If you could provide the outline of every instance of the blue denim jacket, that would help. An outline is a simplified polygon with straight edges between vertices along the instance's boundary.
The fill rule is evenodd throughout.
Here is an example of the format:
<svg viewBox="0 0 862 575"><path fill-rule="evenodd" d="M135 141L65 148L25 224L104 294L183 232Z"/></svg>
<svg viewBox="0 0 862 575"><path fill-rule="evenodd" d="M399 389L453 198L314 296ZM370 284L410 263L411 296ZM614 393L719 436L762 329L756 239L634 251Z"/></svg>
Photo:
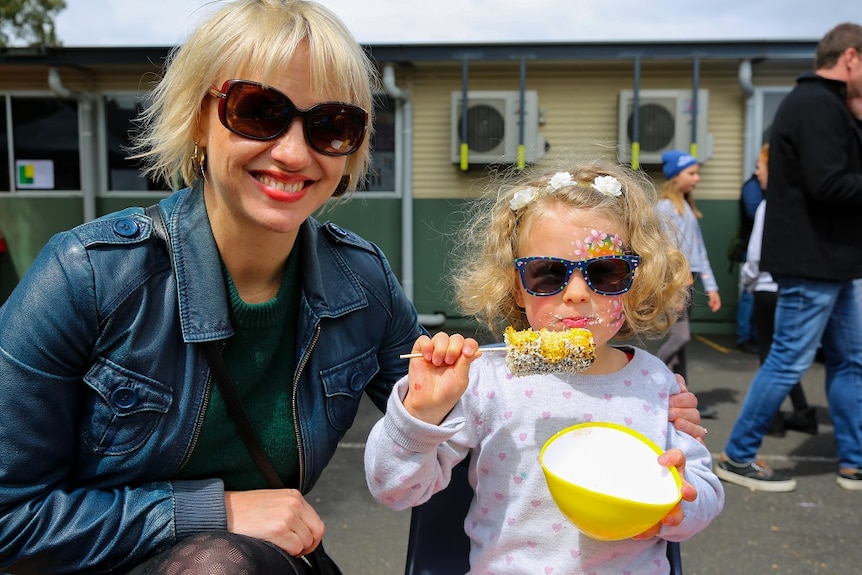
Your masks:
<svg viewBox="0 0 862 575"><path fill-rule="evenodd" d="M207 216L200 188L179 191L160 203L174 255L174 267L152 236L152 222L139 207L126 209L53 236L0 311L0 573L101 573L132 564L189 533L226 527L221 480L171 481L192 452L212 388L208 364L195 343L225 339L233 335L219 257ZM382 410L394 381L406 373L407 362L397 356L410 350L423 328L379 248L339 226L308 220L300 229L302 293L297 331L294 413L298 431L301 491L310 490L331 458L340 439L353 422L364 390Z"/></svg>

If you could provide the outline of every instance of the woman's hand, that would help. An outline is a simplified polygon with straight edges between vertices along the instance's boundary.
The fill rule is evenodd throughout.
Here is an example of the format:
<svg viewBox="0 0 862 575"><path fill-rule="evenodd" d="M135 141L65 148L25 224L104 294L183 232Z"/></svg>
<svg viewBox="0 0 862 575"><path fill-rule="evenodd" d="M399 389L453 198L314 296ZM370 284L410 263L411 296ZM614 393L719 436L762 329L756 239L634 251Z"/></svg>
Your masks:
<svg viewBox="0 0 862 575"><path fill-rule="evenodd" d="M306 555L316 548L324 535L325 527L320 517L297 489L276 489L233 492L225 492L225 503L227 514L227 527L228 531L268 541L279 547L292 556L299 557Z"/></svg>
<svg viewBox="0 0 862 575"><path fill-rule="evenodd" d="M693 437L704 444L704 439L707 432L705 428L699 425L701 420L700 414L697 408L698 402L696 396L687 390L684 379L679 374L675 374L676 379L680 389L680 393L671 395L669 399L669 411L668 420L673 423L676 429Z"/></svg>
<svg viewBox="0 0 862 575"><path fill-rule="evenodd" d="M686 458L683 452L679 449L673 448L660 455L658 459L659 464L665 467L676 467L682 481L681 496L682 494L682 501L690 502L696 500L698 494L696 488L689 483L684 478ZM651 528L643 533L633 537L633 539L638 540L648 539L658 535L663 525L671 527L679 525L682 522L684 515L681 502L678 502L661 521Z"/></svg>
<svg viewBox="0 0 862 575"><path fill-rule="evenodd" d="M403 401L405 408L413 417L435 425L439 424L457 403L469 384L468 376L470 363L482 354L478 350L478 344L474 338L465 338L459 334L449 335L439 331L432 339L424 335L419 337L414 345L413 353L421 353L423 357L411 359L408 372L408 392Z"/></svg>

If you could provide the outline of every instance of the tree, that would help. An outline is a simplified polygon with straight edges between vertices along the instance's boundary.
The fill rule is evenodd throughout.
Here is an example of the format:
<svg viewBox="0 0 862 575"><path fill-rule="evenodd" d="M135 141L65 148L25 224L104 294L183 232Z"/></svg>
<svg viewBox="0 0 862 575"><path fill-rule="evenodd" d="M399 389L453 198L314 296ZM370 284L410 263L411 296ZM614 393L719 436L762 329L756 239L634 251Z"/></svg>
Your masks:
<svg viewBox="0 0 862 575"><path fill-rule="evenodd" d="M54 46L62 44L57 38L54 23L54 19L59 12L67 7L65 0L0 0L0 47L13 45L38 46Z"/></svg>

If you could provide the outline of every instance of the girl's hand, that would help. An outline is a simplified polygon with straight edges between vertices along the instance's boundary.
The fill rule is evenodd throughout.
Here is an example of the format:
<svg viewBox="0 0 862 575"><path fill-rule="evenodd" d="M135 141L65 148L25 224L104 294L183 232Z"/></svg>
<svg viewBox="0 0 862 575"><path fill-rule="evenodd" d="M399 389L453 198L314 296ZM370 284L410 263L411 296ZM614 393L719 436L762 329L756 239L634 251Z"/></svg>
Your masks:
<svg viewBox="0 0 862 575"><path fill-rule="evenodd" d="M708 306L712 312L717 312L721 307L721 302L719 294L717 291L709 291L708 294Z"/></svg>
<svg viewBox="0 0 862 575"><path fill-rule="evenodd" d="M270 489L236 492L224 492L228 531L268 541L296 558L306 555L315 549L322 539L325 529L323 522L319 516L298 490L292 489Z"/></svg>
<svg viewBox="0 0 862 575"><path fill-rule="evenodd" d="M431 338L424 335L419 337L414 345L413 352L422 353L423 357L411 359L408 372L408 392L403 402L406 410L415 418L436 425L440 423L456 404L467 388L470 363L482 354L478 350L478 344L474 338L465 338L459 334L449 335L440 331Z"/></svg>
<svg viewBox="0 0 862 575"><path fill-rule="evenodd" d="M689 483L684 479L685 463L685 455L680 449L673 448L660 455L658 459L659 464L665 467L676 467L682 480L682 501L686 501L690 502L696 500L698 494L696 488ZM670 511L661 521L651 528L643 533L632 538L636 540L642 540L651 538L657 536L661 529L662 525L673 526L679 525L682 522L684 515L681 501L670 510Z"/></svg>

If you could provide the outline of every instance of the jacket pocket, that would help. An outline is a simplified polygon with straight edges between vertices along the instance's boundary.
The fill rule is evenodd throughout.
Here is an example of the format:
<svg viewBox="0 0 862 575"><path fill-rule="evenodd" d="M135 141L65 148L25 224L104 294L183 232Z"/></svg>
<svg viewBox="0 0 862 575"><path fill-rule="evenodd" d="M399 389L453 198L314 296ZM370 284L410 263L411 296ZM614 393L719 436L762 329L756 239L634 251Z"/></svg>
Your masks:
<svg viewBox="0 0 862 575"><path fill-rule="evenodd" d="M336 429L343 432L348 430L351 426L358 410L360 400L364 389L379 370L376 355L376 350L372 348L361 355L343 363L322 371L321 376L324 389L326 410L329 423Z"/></svg>
<svg viewBox="0 0 862 575"><path fill-rule="evenodd" d="M82 441L94 453L104 455L120 455L139 449L152 434L164 414L170 409L172 402L172 390L163 384L137 373L129 371L106 359L99 359L86 375L84 381L92 390L85 401L82 428Z"/></svg>

